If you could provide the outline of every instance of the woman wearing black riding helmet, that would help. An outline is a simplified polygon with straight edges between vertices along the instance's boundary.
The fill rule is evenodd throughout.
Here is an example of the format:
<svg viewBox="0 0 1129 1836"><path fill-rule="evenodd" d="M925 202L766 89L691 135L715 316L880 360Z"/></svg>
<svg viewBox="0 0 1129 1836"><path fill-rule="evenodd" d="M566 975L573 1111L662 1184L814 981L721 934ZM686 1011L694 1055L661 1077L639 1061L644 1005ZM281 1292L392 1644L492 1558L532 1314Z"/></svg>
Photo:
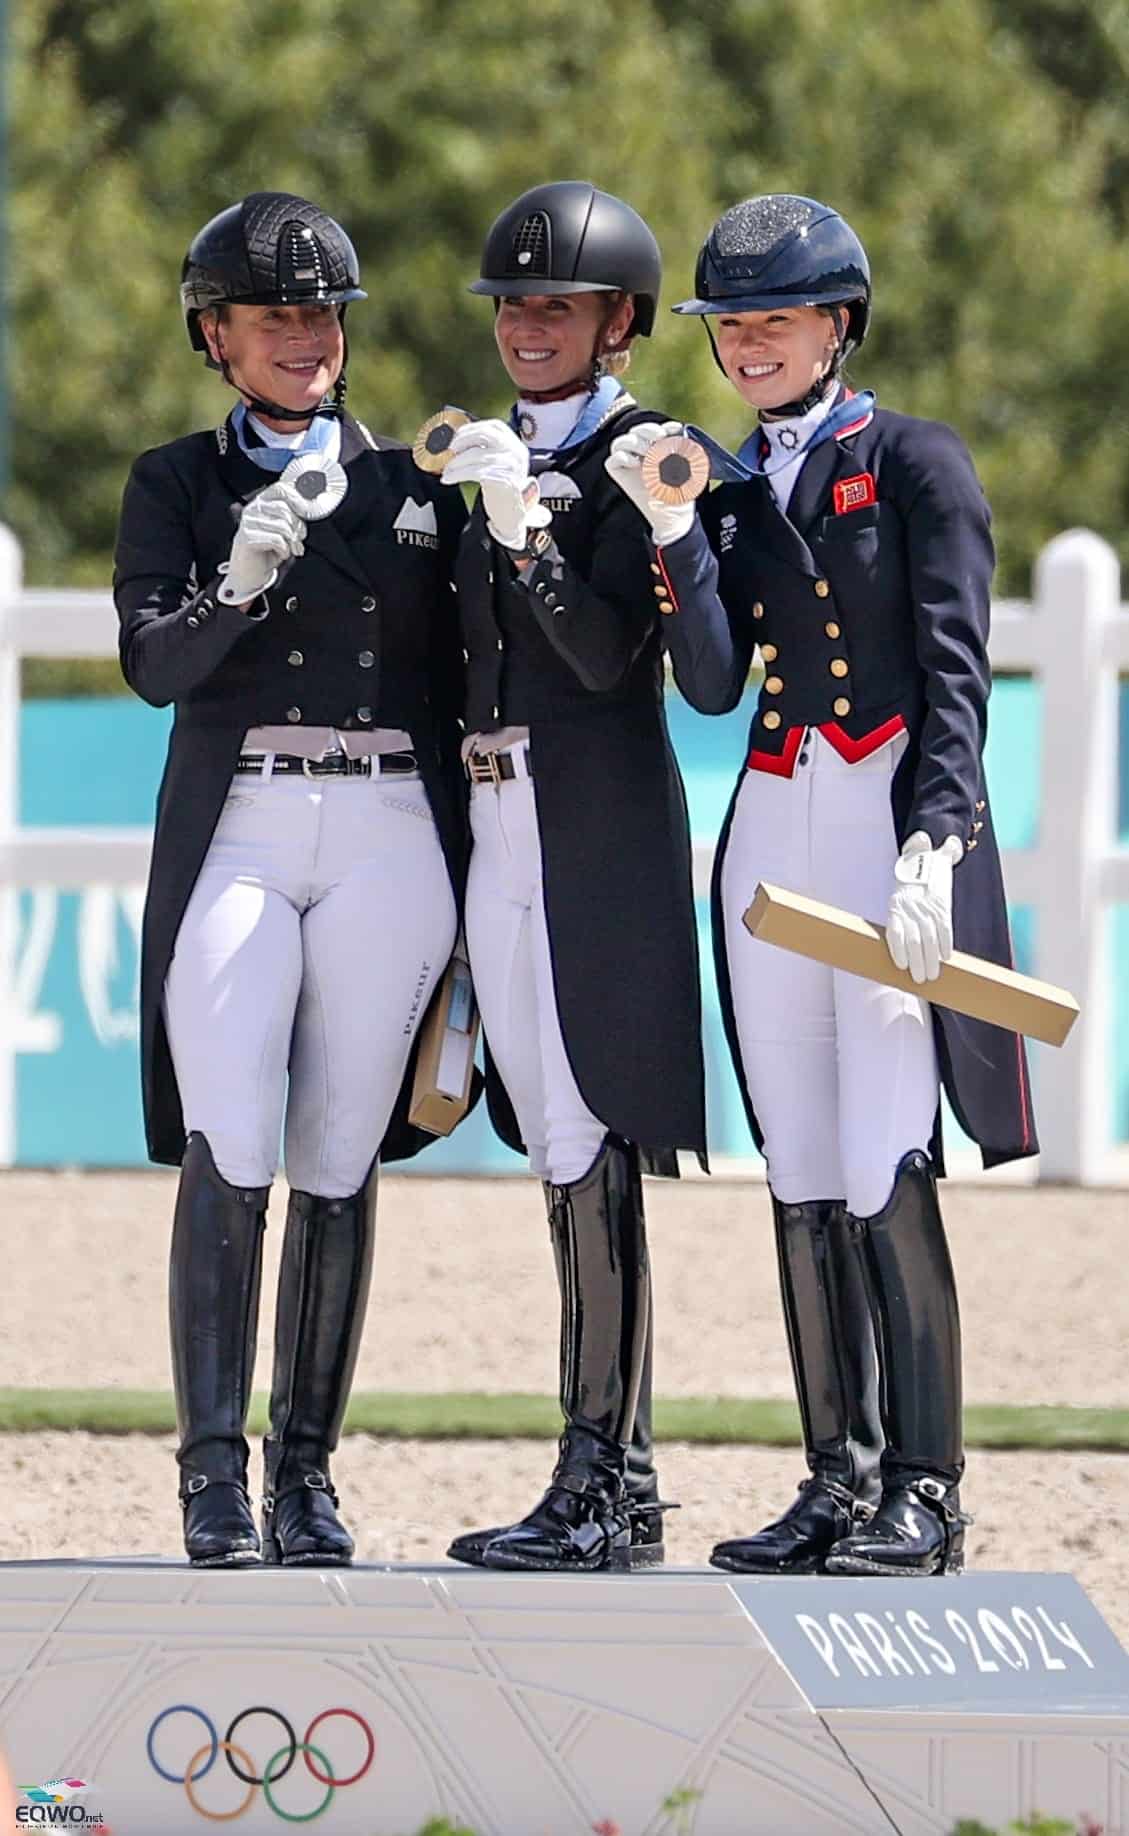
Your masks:
<svg viewBox="0 0 1129 1836"><path fill-rule="evenodd" d="M124 674L143 699L177 709L159 802L142 951L142 1048L146 1130L152 1159L181 1166L170 1255L170 1319L186 1553L195 1565L255 1562L260 1545L248 1498L245 1420L251 1391L265 1215L283 1121L290 1194L281 1259L264 1492L263 1555L282 1564L344 1564L353 1552L328 1478L362 1332L372 1261L377 1161L423 1146L400 1102L417 1020L451 950L464 845L462 786L455 777L462 664L449 584L462 510L392 442L375 439L343 410L346 305L363 299L354 249L342 227L307 199L259 192L222 211L194 238L182 269L182 303L190 341L240 397L221 426L161 445L134 462L124 499L114 568Z"/></svg>
<svg viewBox="0 0 1129 1836"><path fill-rule="evenodd" d="M537 186L506 208L489 233L475 291L494 298L498 351L518 397L509 419L470 423L453 438L446 482L478 482L482 494L463 539L457 576L468 676L464 751L471 788L472 853L467 892L466 936L489 1050L488 1096L495 1127L543 1179L561 1295L561 1403L567 1426L548 1492L523 1522L458 1537L450 1554L492 1567L591 1569L662 1561L661 1520L651 1449L650 1288L639 1166L676 1173L675 1149L705 1150L697 956L686 807L664 720L662 630L666 600L640 517L607 477L604 464L616 433L661 418L638 409L616 376L633 337L651 333L662 272L659 251L648 227L626 203L581 182Z"/></svg>
<svg viewBox="0 0 1129 1836"><path fill-rule="evenodd" d="M810 1471L793 1506L767 1528L714 1549L716 1566L753 1574L831 1572L921 1575L960 1569L963 1557L960 1329L955 1288L937 1197L940 1085L989 1166L1036 1151L1022 1041L1012 1034L753 939L742 918L761 879L885 923L892 957L926 992L954 945L1001 963L1010 961L1007 915L982 770L988 688L987 636L993 555L987 507L967 450L950 428L883 410L842 382L841 363L866 337L872 289L864 248L838 212L809 198L779 194L739 203L716 223L698 257L695 297L674 310L704 318L720 368L758 420L736 460L707 443L721 487L702 500L701 521L660 554L675 605L668 642L703 704L721 712L738 702L756 649L766 671L713 880L715 949L726 1027L751 1126L767 1160L785 1316ZM653 523L660 512L645 428L617 443L617 477Z"/></svg>

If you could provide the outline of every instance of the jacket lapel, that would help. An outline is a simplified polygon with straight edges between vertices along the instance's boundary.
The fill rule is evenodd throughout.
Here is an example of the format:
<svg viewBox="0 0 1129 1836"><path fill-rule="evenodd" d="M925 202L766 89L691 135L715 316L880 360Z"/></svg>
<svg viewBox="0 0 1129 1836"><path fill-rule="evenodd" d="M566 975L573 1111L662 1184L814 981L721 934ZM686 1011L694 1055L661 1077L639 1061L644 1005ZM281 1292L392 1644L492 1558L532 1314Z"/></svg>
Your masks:
<svg viewBox="0 0 1129 1836"><path fill-rule="evenodd" d="M250 459L239 444L230 416L215 432L217 470L234 500L245 503L271 481L271 477Z"/></svg>
<svg viewBox="0 0 1129 1836"><path fill-rule="evenodd" d="M858 456L854 449L856 440L873 422L873 411L866 413L860 424L848 424L837 437L823 441L809 453L800 471L789 502L788 517L797 529L806 534L817 520L830 513L832 491L836 482L858 468Z"/></svg>
<svg viewBox="0 0 1129 1836"><path fill-rule="evenodd" d="M801 469L789 503L788 518L805 535L819 519L830 513L833 487L836 481L858 467L852 450L853 435L824 441L810 453Z"/></svg>
<svg viewBox="0 0 1129 1836"><path fill-rule="evenodd" d="M275 480L276 475L258 466L244 453L229 419L217 433L218 468L225 484L239 502L245 502ZM332 516L307 524L306 551L317 554L366 588L372 584L353 548L342 532L339 516L350 507L348 493L339 511ZM356 481L351 469L359 457L373 450L350 417L344 417L342 426L341 461L349 477L350 490L355 488Z"/></svg>
<svg viewBox="0 0 1129 1836"><path fill-rule="evenodd" d="M774 551L789 565L811 575L820 572L803 535L790 518L781 512L766 476L756 476L741 488L747 495L745 514L755 516L755 541Z"/></svg>

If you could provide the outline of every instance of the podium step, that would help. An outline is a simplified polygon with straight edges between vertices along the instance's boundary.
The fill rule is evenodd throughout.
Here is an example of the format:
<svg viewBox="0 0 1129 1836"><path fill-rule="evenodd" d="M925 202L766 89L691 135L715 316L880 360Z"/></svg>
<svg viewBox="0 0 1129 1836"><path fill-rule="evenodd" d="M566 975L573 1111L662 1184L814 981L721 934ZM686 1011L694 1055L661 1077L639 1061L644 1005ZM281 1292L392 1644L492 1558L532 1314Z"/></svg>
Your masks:
<svg viewBox="0 0 1129 1836"><path fill-rule="evenodd" d="M699 1569L589 1578L492 1574L452 1566L215 1572L159 1560L0 1564L0 1730L19 1795L17 1828L169 1836L236 1819L247 1836L303 1821L332 1836L409 1836L441 1816L482 1836L585 1836L602 1827L629 1836L661 1836L677 1827L661 1806L671 1793L690 1792L682 1828L710 1836L947 1836L962 1817L998 1826L1036 1811L1129 1832L1129 1657L1070 1576L985 1573L927 1583L822 1578L745 1580Z"/></svg>

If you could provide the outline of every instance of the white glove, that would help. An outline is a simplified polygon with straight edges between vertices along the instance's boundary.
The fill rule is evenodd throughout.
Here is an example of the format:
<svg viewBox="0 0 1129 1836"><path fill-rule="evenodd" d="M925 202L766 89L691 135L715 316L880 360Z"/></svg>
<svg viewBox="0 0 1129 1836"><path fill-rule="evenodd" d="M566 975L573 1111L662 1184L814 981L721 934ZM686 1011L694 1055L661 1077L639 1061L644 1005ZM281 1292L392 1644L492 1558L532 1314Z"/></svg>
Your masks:
<svg viewBox="0 0 1129 1836"><path fill-rule="evenodd" d="M550 512L541 504L538 483L530 475L528 450L515 432L499 419L473 421L459 429L449 445L449 458L441 476L444 484L479 483L489 532L500 545L512 550L524 550L530 528L545 528L551 520Z"/></svg>
<svg viewBox="0 0 1129 1836"><path fill-rule="evenodd" d="M650 525L654 543L660 547L670 545L688 534L697 509L694 503L672 506L664 504L649 496L641 474L642 462L652 445L661 440L684 432L683 424L677 421L641 424L618 436L612 442L604 468L617 485L636 505Z"/></svg>
<svg viewBox="0 0 1129 1836"><path fill-rule="evenodd" d="M255 598L273 584L282 563L303 553L307 525L300 513L301 499L280 481L267 487L244 506L232 545L224 579L217 596L223 603L241 605Z"/></svg>
<svg viewBox="0 0 1129 1836"><path fill-rule="evenodd" d="M935 850L926 832L916 831L907 838L895 867L895 888L890 901L886 932L887 943L894 963L919 983L935 980L953 951L952 906L952 870L964 853L959 837L950 836Z"/></svg>

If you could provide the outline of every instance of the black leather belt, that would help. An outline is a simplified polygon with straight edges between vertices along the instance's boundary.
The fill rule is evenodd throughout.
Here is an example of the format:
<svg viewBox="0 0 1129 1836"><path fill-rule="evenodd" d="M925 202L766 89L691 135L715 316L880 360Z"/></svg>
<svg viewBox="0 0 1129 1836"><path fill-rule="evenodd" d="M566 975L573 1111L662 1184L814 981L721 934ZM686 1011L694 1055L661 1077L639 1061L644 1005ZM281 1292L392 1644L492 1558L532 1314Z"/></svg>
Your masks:
<svg viewBox="0 0 1129 1836"><path fill-rule="evenodd" d="M513 780L518 777L531 775L529 765L529 750L527 746L521 750L525 768L525 773L518 773L513 756L508 752L470 753L464 761L465 774L474 783L496 783Z"/></svg>
<svg viewBox="0 0 1129 1836"><path fill-rule="evenodd" d="M402 751L353 757L340 753L332 753L318 759L279 753L274 754L269 775L301 775L309 779L319 779L327 777L369 777L373 775L407 775L418 771L418 761L413 751ZM261 753L241 754L234 769L237 774L263 774L264 764L269 755Z"/></svg>

